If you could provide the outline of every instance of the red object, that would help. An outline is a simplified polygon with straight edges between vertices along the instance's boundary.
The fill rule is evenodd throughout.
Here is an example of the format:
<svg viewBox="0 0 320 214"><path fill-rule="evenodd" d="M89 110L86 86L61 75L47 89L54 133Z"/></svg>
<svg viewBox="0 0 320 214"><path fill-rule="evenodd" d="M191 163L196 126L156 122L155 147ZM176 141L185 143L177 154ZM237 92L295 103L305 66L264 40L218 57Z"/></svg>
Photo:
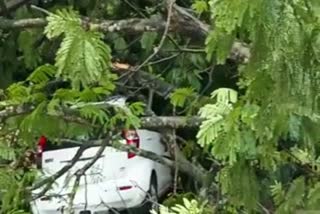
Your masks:
<svg viewBox="0 0 320 214"><path fill-rule="evenodd" d="M134 147L139 148L140 144L140 140L138 135L136 131L137 130L124 130L123 132L123 136L126 141L126 142L127 145L136 146ZM136 154L131 152L128 152L128 159L130 159L136 156Z"/></svg>
<svg viewBox="0 0 320 214"><path fill-rule="evenodd" d="M133 187L131 186L122 186L118 188L120 191L127 190L131 189Z"/></svg>
<svg viewBox="0 0 320 214"><path fill-rule="evenodd" d="M41 156L45 148L47 142L47 138L45 136L41 136L38 141L37 154Z"/></svg>
<svg viewBox="0 0 320 214"><path fill-rule="evenodd" d="M37 147L36 158L35 156L36 160L36 164L38 169L40 169L42 166L42 154L44 151L46 146L47 140L47 138L45 136L41 136L38 141Z"/></svg>

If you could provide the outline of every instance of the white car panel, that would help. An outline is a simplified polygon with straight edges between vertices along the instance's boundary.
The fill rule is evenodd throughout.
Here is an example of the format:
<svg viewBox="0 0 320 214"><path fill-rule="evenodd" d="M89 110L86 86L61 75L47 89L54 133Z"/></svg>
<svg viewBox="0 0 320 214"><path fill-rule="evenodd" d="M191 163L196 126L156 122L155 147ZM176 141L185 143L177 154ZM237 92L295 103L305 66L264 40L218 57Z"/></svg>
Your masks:
<svg viewBox="0 0 320 214"><path fill-rule="evenodd" d="M126 208L137 207L145 200L150 184L151 174L155 173L158 185L158 193L162 194L171 186L172 180L171 169L167 166L162 165L151 160L138 156L128 159L127 152L119 151L113 148L107 147L99 159L86 173L86 175L81 177L80 184L74 199L75 214L78 214L82 209L90 210L92 214L97 211L105 211L111 208L121 209ZM35 214L57 214L61 213L60 209L67 206L69 202L61 200L61 195L65 197L71 192L75 178L70 176L75 172L89 162L96 153L99 147L88 148L70 171L58 179L53 187L46 195L60 195L60 198L45 198L39 199L32 203L32 209ZM42 159L42 166L45 176L49 176L57 172L64 166L69 163L77 151L77 147L62 149L44 152ZM140 148L146 150L151 151L159 155L164 156L169 154L160 140L161 136L159 133L147 130L137 130L140 141ZM120 190L120 186L129 189ZM42 190L36 190L35 194Z"/></svg>

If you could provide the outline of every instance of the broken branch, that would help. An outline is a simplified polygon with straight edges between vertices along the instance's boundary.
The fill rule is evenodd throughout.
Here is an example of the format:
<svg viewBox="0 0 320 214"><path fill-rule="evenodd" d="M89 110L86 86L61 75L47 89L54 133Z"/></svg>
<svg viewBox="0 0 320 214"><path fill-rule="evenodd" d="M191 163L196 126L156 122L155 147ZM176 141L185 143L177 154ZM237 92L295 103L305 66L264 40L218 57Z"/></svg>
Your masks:
<svg viewBox="0 0 320 214"><path fill-rule="evenodd" d="M153 16L148 19L141 19L137 18L118 20L101 20L97 23L90 23L89 25L91 29L96 29L104 33L111 32L121 32L129 34L144 33L142 32L151 31L162 32L166 29L167 23L161 16ZM209 25L203 22L189 13L186 9L175 4L173 4L172 17L171 23L167 30L170 32L176 32L180 34L194 39L203 42L211 29ZM29 19L13 20L2 18L0 18L0 29L28 28L43 27L47 24L46 20L41 18ZM244 43L236 41L233 45L229 57L232 60L244 63L248 62L250 55L250 48Z"/></svg>

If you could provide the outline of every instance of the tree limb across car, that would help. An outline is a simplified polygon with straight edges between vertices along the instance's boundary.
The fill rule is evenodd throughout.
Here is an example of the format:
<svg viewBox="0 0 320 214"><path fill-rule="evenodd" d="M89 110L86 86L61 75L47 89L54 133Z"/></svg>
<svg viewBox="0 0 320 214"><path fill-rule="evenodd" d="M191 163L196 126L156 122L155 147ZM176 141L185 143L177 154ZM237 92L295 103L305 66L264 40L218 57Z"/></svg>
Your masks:
<svg viewBox="0 0 320 214"><path fill-rule="evenodd" d="M82 169L78 170L75 174L78 181L83 174L96 162L101 155L105 147L113 147L121 151L134 153L139 156L150 159L154 161L168 166L174 169L175 165L171 157L167 157L161 156L153 152L137 148L133 146L117 143L116 139L105 138L103 139L94 140L86 141L82 141L70 139L58 139L63 143L68 143L79 144L79 148L77 152L71 160L69 164L63 167L53 175L49 177L44 178L36 183L27 190L32 191L37 189L42 188L38 194L33 197L33 201L34 200L43 196L51 187L55 180L56 180L70 170L79 159L85 150L93 146L101 146L101 147L94 156L92 160L85 165ZM181 172L195 179L195 181L199 183L203 186L208 186L207 180L210 176L210 172L201 167L202 166L195 165L186 159L182 152L178 150L176 158L176 162L178 167ZM172 136L168 135L164 138L169 141L172 140Z"/></svg>

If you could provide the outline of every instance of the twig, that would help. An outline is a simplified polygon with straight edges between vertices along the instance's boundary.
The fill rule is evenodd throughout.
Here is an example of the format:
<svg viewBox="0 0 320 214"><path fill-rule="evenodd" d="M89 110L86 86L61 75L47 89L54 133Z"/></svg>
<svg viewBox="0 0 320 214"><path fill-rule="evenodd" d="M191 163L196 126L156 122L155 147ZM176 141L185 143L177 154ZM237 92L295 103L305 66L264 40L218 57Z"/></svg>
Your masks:
<svg viewBox="0 0 320 214"><path fill-rule="evenodd" d="M184 48L180 47L180 49L166 49L162 51L167 52L182 52L197 53L205 53L205 50L203 49L198 49Z"/></svg>
<svg viewBox="0 0 320 214"><path fill-rule="evenodd" d="M93 157L93 158L90 162L86 163L83 167L75 172L73 176L75 176L76 177L72 190L70 197L68 208L68 213L74 213L73 207L73 203L77 190L78 186L79 188L80 181L82 176L85 176L86 171L94 165L99 158L101 158L101 156L107 144L111 144L108 142L109 138L108 138L104 140L99 149Z"/></svg>
<svg viewBox="0 0 320 214"><path fill-rule="evenodd" d="M175 1L176 0L170 0L168 10L168 12L166 24L164 32L158 46L154 48L154 52L141 64L137 67L136 66L135 71L137 71L139 70L153 58L160 50L163 45L169 31L169 30L171 19L173 5Z"/></svg>
<svg viewBox="0 0 320 214"><path fill-rule="evenodd" d="M259 207L267 214L270 214L269 210L260 203L258 203Z"/></svg>
<svg viewBox="0 0 320 214"><path fill-rule="evenodd" d="M88 202L88 188L87 175L84 176L85 184L85 203L84 210L87 210Z"/></svg>
<svg viewBox="0 0 320 214"><path fill-rule="evenodd" d="M172 52L184 52L199 53L205 53L205 49L198 49L186 48L180 47L178 43L170 36L168 36L168 38L175 47L176 45L177 50L165 50L163 51Z"/></svg>
<svg viewBox="0 0 320 214"><path fill-rule="evenodd" d="M177 53L179 54L175 54L161 59L153 61L150 62L145 65L146 66L157 64L163 62L174 58L180 55L182 53Z"/></svg>
<svg viewBox="0 0 320 214"><path fill-rule="evenodd" d="M145 201L153 202L151 203L158 205L156 206L161 206L161 204L149 198L152 198L149 196L151 196L149 192L147 192L135 181L131 181L132 184L136 187L137 187L143 192L147 195L147 200ZM173 211L172 209L168 207L168 211L171 210L169 211Z"/></svg>
<svg viewBox="0 0 320 214"><path fill-rule="evenodd" d="M46 185L44 189L39 192L33 199L34 200L38 198L43 196L51 187L52 184L59 178L63 175L70 169L71 169L82 155L85 150L90 146L88 145L82 145L78 150L74 156L71 160L69 164L68 164L63 167L53 175L49 177L43 179L38 182L35 183L32 187L27 190L32 191L33 191L42 187L42 186Z"/></svg>
<svg viewBox="0 0 320 214"><path fill-rule="evenodd" d="M208 90L212 83L212 75L215 67L213 64L210 68L210 71L208 73L208 80L209 80L206 85L200 93L200 95L202 95Z"/></svg>
<svg viewBox="0 0 320 214"><path fill-rule="evenodd" d="M142 17L146 18L146 14L145 16L137 7L127 0L124 0L124 2L128 5L134 10Z"/></svg>
<svg viewBox="0 0 320 214"><path fill-rule="evenodd" d="M41 12L47 15L50 15L52 13L50 12L49 11L34 5L31 5L30 8Z"/></svg>
<svg viewBox="0 0 320 214"><path fill-rule="evenodd" d="M110 213L118 214L122 214L120 212L115 209L111 207L103 201L104 200L100 197L101 202L99 202L101 203L97 205L100 206L102 204L103 205L111 211L113 211Z"/></svg>
<svg viewBox="0 0 320 214"><path fill-rule="evenodd" d="M172 140L174 152L175 169L174 172L174 180L173 193L175 196L177 192L178 176L179 169L178 166L178 161L177 157L178 153L177 154L178 148L176 147L178 147L176 139L176 129L172 129L172 136L173 136ZM175 106L173 109L173 114L175 117L176 111Z"/></svg>
<svg viewBox="0 0 320 214"><path fill-rule="evenodd" d="M152 107L154 94L154 91L151 87L149 90L148 103L147 107L147 111L152 111Z"/></svg>
<svg viewBox="0 0 320 214"><path fill-rule="evenodd" d="M111 146L121 151L132 152L139 156L145 157L161 164L163 164L175 169L175 166L172 160L168 157L164 157L157 154L153 152L141 149L135 147L130 145L126 145L119 143L115 141L111 144L109 136L108 138L96 140L84 141L75 140L69 139L61 139L61 142L69 142L74 143L83 144L79 149L68 165L65 166L53 175L40 181L36 183L30 188L26 189L29 191L32 191L42 187L42 186L47 185L41 191L32 198L33 201L44 195L50 189L52 184L59 178L74 166L74 165L79 159L84 151L91 146L101 146L94 158L81 169L74 174L78 177L81 177L99 158L104 150L105 146ZM195 166L190 162L177 150L177 166L181 172L185 173L190 176L200 183L206 183L206 178L208 172L203 169L199 168L199 166Z"/></svg>

